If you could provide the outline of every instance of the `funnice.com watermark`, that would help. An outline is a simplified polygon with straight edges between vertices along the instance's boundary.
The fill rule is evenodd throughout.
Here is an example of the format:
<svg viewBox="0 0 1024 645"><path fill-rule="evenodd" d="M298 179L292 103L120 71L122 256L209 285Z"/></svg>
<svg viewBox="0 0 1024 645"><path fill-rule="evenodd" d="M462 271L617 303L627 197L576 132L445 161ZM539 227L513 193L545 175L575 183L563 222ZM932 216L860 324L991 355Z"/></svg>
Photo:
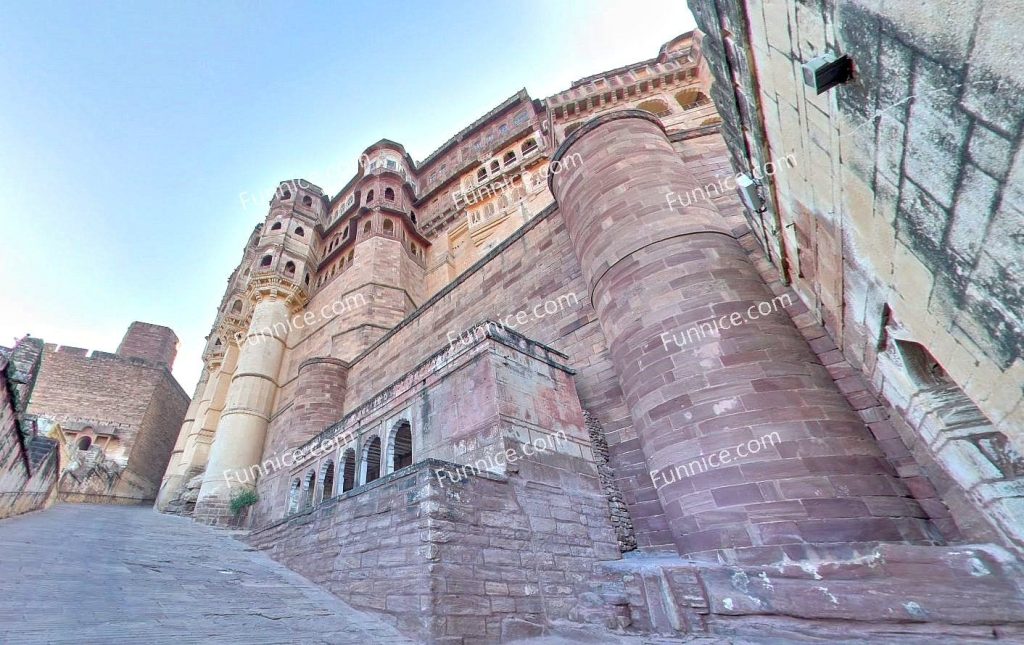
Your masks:
<svg viewBox="0 0 1024 645"><path fill-rule="evenodd" d="M507 176L467 191L458 191L451 194L456 209L472 205L498 195L507 190L513 189L515 177L520 177L523 183L532 186L537 185L536 181L546 182L549 175L557 175L566 168L574 168L582 165L583 159L581 153L574 153L544 166L536 173L537 177L530 170L524 170L516 176Z"/></svg>
<svg viewBox="0 0 1024 645"><path fill-rule="evenodd" d="M721 331L742 325L751 320L755 320L778 311L780 303L782 307L788 307L792 302L792 297L788 294L783 294L768 301L763 301L750 306L745 313L735 312L700 322L686 329L673 332L663 332L660 336L666 350L670 349L670 342L678 348L700 341L709 336L717 336Z"/></svg>
<svg viewBox="0 0 1024 645"><path fill-rule="evenodd" d="M240 331L235 334L235 340L240 346L244 341L255 345L271 338L286 338L292 329L302 329L311 326L319 320L328 321L336 317L350 312L355 309L369 304L368 299L361 293L347 295L332 302L324 305L317 310L308 310L301 314L296 314L287 320L278 322L254 331Z"/></svg>
<svg viewBox="0 0 1024 645"><path fill-rule="evenodd" d="M781 436L775 431L759 438L738 444L732 448L726 448L709 455L701 455L699 459L695 459L686 464L679 464L674 467L655 470L649 472L656 489L675 482L685 477L690 477L733 462L734 455L740 459L756 454L769 447L781 442Z"/></svg>
<svg viewBox="0 0 1024 645"><path fill-rule="evenodd" d="M519 452L512 447L505 450L476 460L471 464L466 464L452 468L440 469L435 472L438 483L443 487L445 483L445 479L452 484L460 483L472 475L478 475L481 471L490 472L500 472L505 465L513 464L521 458ZM523 456L532 456L556 449L568 440L565 432L561 430L552 435L547 435L522 444L518 446Z"/></svg>
<svg viewBox="0 0 1024 645"><path fill-rule="evenodd" d="M459 332L455 331L446 332L450 348L454 347L456 343L467 345L482 339L490 328L497 330L513 329L528 322L561 312L567 308L577 306L580 302L577 294L570 292L539 304L530 309L524 309L494 321L488 321L468 330Z"/></svg>
<svg viewBox="0 0 1024 645"><path fill-rule="evenodd" d="M243 209L247 209L251 206L259 206L268 204L273 198L287 199L289 194L296 195L299 188L309 191L316 188L313 184L303 179L282 181L276 188L263 191L252 192L248 191L239 192L239 199ZM323 175L329 177L342 176L346 169L339 165L328 169ZM362 170L370 166L370 154L362 153L357 160L358 167Z"/></svg>
<svg viewBox="0 0 1024 645"><path fill-rule="evenodd" d="M344 435L337 435L308 446L302 446L291 449L244 469L227 469L223 471L223 476L230 489L233 483L245 485L252 485L261 478L265 477L279 470L288 469L310 458L316 458L332 452L349 441L354 434L350 432Z"/></svg>
<svg viewBox="0 0 1024 645"><path fill-rule="evenodd" d="M718 176L716 181L680 194L670 191L666 194L666 200L669 208L684 207L715 198L737 188L735 181L744 173L738 173L734 175ZM755 167L752 171L753 177L761 183L766 178L779 173L783 167L782 163L768 162L764 166L763 170ZM784 157L785 167L796 168L796 156L791 154Z"/></svg>

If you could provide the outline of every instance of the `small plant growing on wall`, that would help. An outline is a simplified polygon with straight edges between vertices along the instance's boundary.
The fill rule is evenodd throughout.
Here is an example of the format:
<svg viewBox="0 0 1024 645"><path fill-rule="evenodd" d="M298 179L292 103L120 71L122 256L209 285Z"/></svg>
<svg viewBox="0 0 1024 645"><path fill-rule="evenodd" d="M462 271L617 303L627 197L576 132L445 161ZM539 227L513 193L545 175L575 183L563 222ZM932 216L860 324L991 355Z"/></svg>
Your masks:
<svg viewBox="0 0 1024 645"><path fill-rule="evenodd" d="M255 489L247 488L232 496L230 500L230 511L237 517L247 508L255 504L259 499Z"/></svg>

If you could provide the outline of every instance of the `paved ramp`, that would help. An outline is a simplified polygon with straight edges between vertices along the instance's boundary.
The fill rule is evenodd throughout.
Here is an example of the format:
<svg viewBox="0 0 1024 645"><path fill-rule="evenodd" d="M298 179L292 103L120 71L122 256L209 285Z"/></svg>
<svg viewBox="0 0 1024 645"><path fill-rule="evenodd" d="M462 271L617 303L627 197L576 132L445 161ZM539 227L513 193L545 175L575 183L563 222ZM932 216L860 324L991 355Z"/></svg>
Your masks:
<svg viewBox="0 0 1024 645"><path fill-rule="evenodd" d="M235 645L254 643L412 643L380 619L355 609L286 568L230 536L183 518L158 514L150 508L96 505L58 505L48 510L0 521L0 643L231 643Z"/></svg>

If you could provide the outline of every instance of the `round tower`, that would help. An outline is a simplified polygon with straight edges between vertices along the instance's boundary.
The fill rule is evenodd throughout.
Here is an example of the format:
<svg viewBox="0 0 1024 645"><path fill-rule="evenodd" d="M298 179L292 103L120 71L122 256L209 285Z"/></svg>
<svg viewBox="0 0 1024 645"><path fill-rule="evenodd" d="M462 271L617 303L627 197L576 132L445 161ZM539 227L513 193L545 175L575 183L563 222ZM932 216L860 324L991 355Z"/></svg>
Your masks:
<svg viewBox="0 0 1024 645"><path fill-rule="evenodd" d="M270 203L270 211L260 232L252 265L244 282L245 300L236 311L232 302L232 312L247 316L248 325L239 346L237 362L226 393L223 410L220 414L194 514L195 519L213 524L229 523L232 517L229 508L230 497L243 487L252 486L258 477L266 432L279 385L277 381L293 317L306 303L317 255L315 251L315 227L324 210L324 197L320 189L302 180L283 181Z"/></svg>
<svg viewBox="0 0 1024 645"><path fill-rule="evenodd" d="M315 312L327 311L331 320L331 356L350 361L392 328L424 301L427 248L431 243L418 231L413 208L416 199L415 166L401 145L387 140L382 140L365 150L360 157L359 172L332 202L325 220L321 257L314 281L311 310Z"/></svg>
<svg viewBox="0 0 1024 645"><path fill-rule="evenodd" d="M928 541L927 524L916 515L907 493L869 433L784 310L764 309L775 298L709 199L675 210L667 204L667 193L692 194L698 185L656 118L644 112L624 111L597 117L569 136L553 157L549 181L592 296L651 475L679 554L728 560L747 547L881 541Z"/></svg>
<svg viewBox="0 0 1024 645"><path fill-rule="evenodd" d="M293 412L292 420L298 426L297 431L303 436L302 441L312 437L341 418L347 386L348 364L340 360L327 357L319 357L306 360L299 365L292 408Z"/></svg>

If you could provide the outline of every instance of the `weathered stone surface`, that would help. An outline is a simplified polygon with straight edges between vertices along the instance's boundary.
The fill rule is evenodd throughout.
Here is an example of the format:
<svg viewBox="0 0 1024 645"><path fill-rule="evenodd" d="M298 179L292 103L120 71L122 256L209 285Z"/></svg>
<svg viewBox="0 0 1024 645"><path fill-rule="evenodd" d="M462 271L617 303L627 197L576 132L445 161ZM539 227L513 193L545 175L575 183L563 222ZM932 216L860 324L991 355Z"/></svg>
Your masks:
<svg viewBox="0 0 1024 645"><path fill-rule="evenodd" d="M1011 478L986 475L994 464L965 445L987 435L1003 437L1020 451L1024 440L1024 387L1020 279L1022 209L1020 203L1022 107L1014 101L1022 82L1021 69L1010 62L1024 16L1009 1L890 3L861 0L840 3L783 1L769 7L763 3L690 0L710 44L734 36L736 24L746 26L748 43L771 42L770 53L754 46L749 67L709 66L720 87L758 86L760 91L745 97L762 113L780 112L780 119L741 118L735 128L763 133L772 152L803 151L810 162L794 169L793 176L769 180L777 200L762 217L775 219L778 229L759 242L771 261L824 326L845 358L866 376L872 390L848 399L858 412L891 404L899 419L874 437L916 495L924 478L952 513L932 521L946 535L1000 540L1018 550L1024 543L1013 509L1021 503ZM824 23L824 40L854 60L851 80L829 91L823 123L821 97L810 97L802 82L777 72L789 63L800 65L808 60L802 26L816 34ZM760 150L750 150L749 138L725 138L738 171L763 161ZM967 431L954 411L975 410L980 421ZM733 109L728 93L712 93L724 114ZM941 515L939 502L929 492L921 505ZM778 258L771 245L793 240Z"/></svg>
<svg viewBox="0 0 1024 645"><path fill-rule="evenodd" d="M342 643L411 643L391 626L348 605L298 575L225 534L182 518L157 514L151 508L79 504L58 505L49 510L0 522L0 584L5 592L0 597L0 640L11 643L149 642L272 643L304 641ZM31 575L24 571L30 561Z"/></svg>
<svg viewBox="0 0 1024 645"><path fill-rule="evenodd" d="M0 348L0 519L43 508L54 501L59 474L59 449L55 442L40 434L40 429L37 421L25 413L36 381L42 356L43 343L34 339L24 339L11 348Z"/></svg>
<svg viewBox="0 0 1024 645"><path fill-rule="evenodd" d="M162 326L134 321L126 332L116 354L48 344L44 348L40 372L27 411L31 414L59 424L63 443L59 496L63 501L125 503L151 502L156 498L162 477L170 459L177 433L188 406L188 397L171 373L178 340L173 331Z"/></svg>

